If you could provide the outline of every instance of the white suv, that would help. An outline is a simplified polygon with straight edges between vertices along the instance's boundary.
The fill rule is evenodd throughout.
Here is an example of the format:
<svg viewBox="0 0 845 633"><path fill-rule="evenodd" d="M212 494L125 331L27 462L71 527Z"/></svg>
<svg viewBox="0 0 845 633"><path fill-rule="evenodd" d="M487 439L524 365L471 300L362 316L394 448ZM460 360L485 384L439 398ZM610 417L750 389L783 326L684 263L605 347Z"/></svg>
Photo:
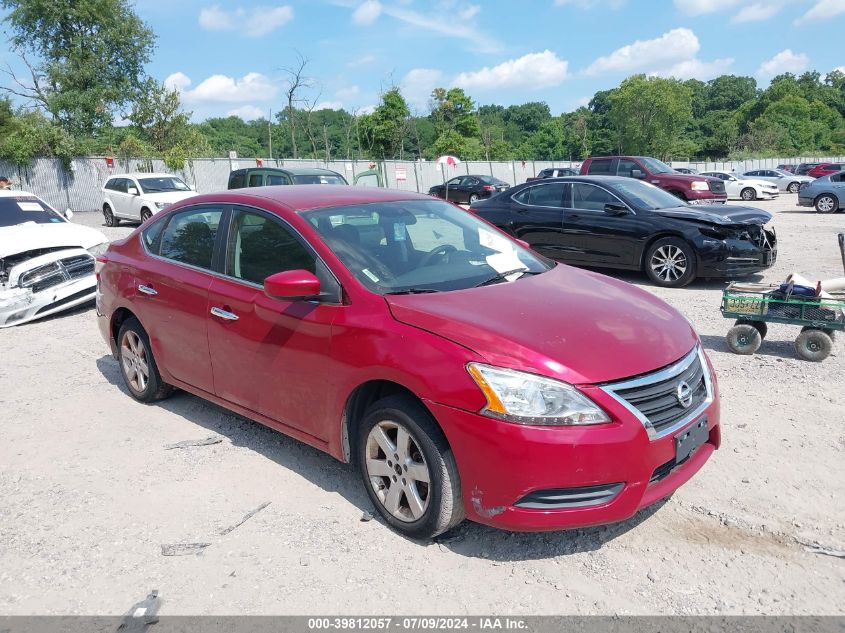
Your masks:
<svg viewBox="0 0 845 633"><path fill-rule="evenodd" d="M180 178L171 174L159 173L132 173L111 176L106 182L102 190L104 198L102 207L106 226L115 226L123 219L143 222L158 211L174 203L195 195L195 189L187 184Z"/></svg>

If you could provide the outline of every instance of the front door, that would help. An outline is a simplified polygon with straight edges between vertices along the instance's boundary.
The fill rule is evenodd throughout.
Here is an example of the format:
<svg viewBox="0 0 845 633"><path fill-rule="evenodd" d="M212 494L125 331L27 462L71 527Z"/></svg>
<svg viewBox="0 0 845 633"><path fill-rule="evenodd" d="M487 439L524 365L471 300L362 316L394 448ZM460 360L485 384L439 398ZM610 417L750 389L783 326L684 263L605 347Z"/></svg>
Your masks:
<svg viewBox="0 0 845 633"><path fill-rule="evenodd" d="M215 277L209 289L208 318L208 338L214 377L214 391L217 396L326 441L336 426L326 424L332 379L329 363L332 321L343 307L338 304L339 286L301 238L276 216L252 209L234 209L227 244L225 277ZM263 291L263 280L274 273L303 268L317 274L323 290L331 295L327 302L278 300L266 296Z"/></svg>
<svg viewBox="0 0 845 633"><path fill-rule="evenodd" d="M569 188L569 184L557 182L547 182L525 188L511 198L511 228L517 237L529 243L533 249L546 256L555 259L570 260L570 255L567 245L563 243L561 233L563 221L563 201Z"/></svg>

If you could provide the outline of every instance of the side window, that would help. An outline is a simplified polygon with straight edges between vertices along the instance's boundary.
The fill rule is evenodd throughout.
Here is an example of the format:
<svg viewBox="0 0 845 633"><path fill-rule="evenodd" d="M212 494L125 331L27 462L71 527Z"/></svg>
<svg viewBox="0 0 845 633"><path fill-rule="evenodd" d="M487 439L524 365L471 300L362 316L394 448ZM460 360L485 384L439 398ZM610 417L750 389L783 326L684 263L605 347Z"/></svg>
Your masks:
<svg viewBox="0 0 845 633"><path fill-rule="evenodd" d="M461 185L463 181L463 177L457 177L448 181L447 183L449 187L459 186Z"/></svg>
<svg viewBox="0 0 845 633"><path fill-rule="evenodd" d="M534 186L529 189L529 204L535 206L556 207L558 208L563 207L563 198L566 185L563 183L550 183L550 184Z"/></svg>
<svg viewBox="0 0 845 633"><path fill-rule="evenodd" d="M479 183L478 179L466 177L463 184L469 186L475 186L479 184Z"/></svg>
<svg viewBox="0 0 845 633"><path fill-rule="evenodd" d="M581 210L603 211L606 204L610 203L615 204L620 204L620 200L605 190L596 186L588 184L577 183L573 185L573 208Z"/></svg>
<svg viewBox="0 0 845 633"><path fill-rule="evenodd" d="M760 172L758 171L750 171L745 173L747 174L745 175L752 177L758 177L760 176Z"/></svg>
<svg viewBox="0 0 845 633"><path fill-rule="evenodd" d="M211 268L216 235L223 210L212 208L199 208L181 212L173 215L162 232L159 254L163 257L187 264L207 269Z"/></svg>
<svg viewBox="0 0 845 633"><path fill-rule="evenodd" d="M153 251L155 250L156 242L162 231L166 223L166 219L161 221L158 221L152 224L143 231L142 234L143 241L147 248Z"/></svg>
<svg viewBox="0 0 845 633"><path fill-rule="evenodd" d="M530 188L526 188L516 194L512 196L512 200L524 205L529 205L529 200Z"/></svg>
<svg viewBox="0 0 845 633"><path fill-rule="evenodd" d="M233 172L230 176L228 188L231 189L238 189L244 187L244 172Z"/></svg>
<svg viewBox="0 0 845 633"><path fill-rule="evenodd" d="M548 177L552 176L554 170L550 169L545 169L540 172L539 177Z"/></svg>
<svg viewBox="0 0 845 633"><path fill-rule="evenodd" d="M279 174L268 174L266 178L266 185L283 185L290 184L285 178L285 177Z"/></svg>
<svg viewBox="0 0 845 633"><path fill-rule="evenodd" d="M588 171L588 175L606 175L611 173L612 159L594 159L590 164Z"/></svg>
<svg viewBox="0 0 845 633"><path fill-rule="evenodd" d="M113 184L113 189L117 192L126 193L128 188L128 179L117 178L119 179L114 179Z"/></svg>
<svg viewBox="0 0 845 633"><path fill-rule="evenodd" d="M634 161L627 159L621 159L618 161L617 174L618 176L633 177L633 170L637 169L638 170L640 169L638 165Z"/></svg>
<svg viewBox="0 0 845 633"><path fill-rule="evenodd" d="M266 278L276 273L290 270L303 269L315 273L316 266L315 258L297 239L290 230L279 221L258 213L247 211L242 211L237 214L230 230L227 269L227 275L257 284L262 284Z"/></svg>
<svg viewBox="0 0 845 633"><path fill-rule="evenodd" d="M249 175L248 184L249 187L258 187L263 186L263 174L259 173L253 173Z"/></svg>

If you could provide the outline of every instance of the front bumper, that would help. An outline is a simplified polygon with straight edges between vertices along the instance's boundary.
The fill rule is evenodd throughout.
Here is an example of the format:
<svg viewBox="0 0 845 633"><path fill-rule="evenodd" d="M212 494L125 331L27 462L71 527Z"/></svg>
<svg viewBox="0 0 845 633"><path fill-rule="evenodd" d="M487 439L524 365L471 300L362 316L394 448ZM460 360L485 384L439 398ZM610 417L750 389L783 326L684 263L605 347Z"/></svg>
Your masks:
<svg viewBox="0 0 845 633"><path fill-rule="evenodd" d="M772 243L769 247L763 247L747 239L729 238L722 239L708 238L702 238L697 245L698 259L698 269L697 276L702 277L732 277L753 274L771 267L777 262L777 242Z"/></svg>
<svg viewBox="0 0 845 633"><path fill-rule="evenodd" d="M91 276L49 288L40 292L16 293L15 297L5 302L3 293L0 293L0 328L23 324L33 320L51 315L91 301L95 298L95 277Z"/></svg>
<svg viewBox="0 0 845 633"><path fill-rule="evenodd" d="M705 410L680 431L658 439L650 439L645 427L624 406L597 387L583 389L587 394L612 416L613 423L594 427L546 427L517 425L428 401L427 405L444 430L454 453L460 476L465 513L471 520L498 528L517 531L545 531L583 527L627 520L639 510L667 497L699 471L720 443L719 404L714 381L714 398ZM607 501L598 505L549 509L526 506L524 499L553 490L572 489L609 490ZM708 439L687 459L676 466L674 436L698 423L705 417Z"/></svg>
<svg viewBox="0 0 845 633"><path fill-rule="evenodd" d="M799 192L798 203L799 206L809 207L813 207L815 203L815 197L801 197L803 192Z"/></svg>

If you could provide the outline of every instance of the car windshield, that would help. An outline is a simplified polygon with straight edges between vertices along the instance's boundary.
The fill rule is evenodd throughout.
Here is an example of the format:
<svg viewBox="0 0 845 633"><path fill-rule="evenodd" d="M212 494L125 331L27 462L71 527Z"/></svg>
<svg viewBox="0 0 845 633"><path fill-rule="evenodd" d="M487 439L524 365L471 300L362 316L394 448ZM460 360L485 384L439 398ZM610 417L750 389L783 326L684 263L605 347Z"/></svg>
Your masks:
<svg viewBox="0 0 845 633"><path fill-rule="evenodd" d="M531 252L472 215L448 203L437 200L408 200L317 209L303 214L346 267L365 287L379 294L449 291L464 289L486 284L517 279L522 275L544 273L555 264Z"/></svg>
<svg viewBox="0 0 845 633"><path fill-rule="evenodd" d="M138 181L144 193L183 192L190 191L190 187L179 178L168 176L166 177L156 177L142 178Z"/></svg>
<svg viewBox="0 0 845 633"><path fill-rule="evenodd" d="M661 161L653 158L645 157L640 159L643 162L650 172L659 174L660 173L671 173L675 172L675 170Z"/></svg>
<svg viewBox="0 0 845 633"><path fill-rule="evenodd" d="M64 218L47 204L34 196L15 196L13 197L0 197L0 227L8 227L30 222L38 224L60 223L65 222Z"/></svg>
<svg viewBox="0 0 845 633"><path fill-rule="evenodd" d="M294 183L299 185L310 184L337 185L346 185L347 183L341 176L332 174L316 174L314 175L294 175L293 177Z"/></svg>
<svg viewBox="0 0 845 633"><path fill-rule="evenodd" d="M686 202L667 192L651 184L635 180L613 183L611 189L622 197L637 210L655 210L685 206Z"/></svg>

